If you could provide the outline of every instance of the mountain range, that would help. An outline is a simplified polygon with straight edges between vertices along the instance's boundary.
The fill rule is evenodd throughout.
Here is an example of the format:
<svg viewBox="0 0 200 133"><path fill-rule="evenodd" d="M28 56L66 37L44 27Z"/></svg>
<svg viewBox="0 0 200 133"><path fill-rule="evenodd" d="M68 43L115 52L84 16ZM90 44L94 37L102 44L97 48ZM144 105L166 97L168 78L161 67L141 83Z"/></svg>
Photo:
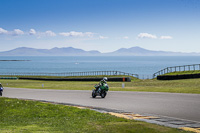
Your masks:
<svg viewBox="0 0 200 133"><path fill-rule="evenodd" d="M161 51L154 51L145 49L140 47L122 48L117 50L113 52L106 53L102 53L98 51L95 50L87 51L81 49L70 47L57 48L57 47L50 49L39 49L24 47L20 47L12 50L0 52L0 56L200 56L200 53L185 53L179 52Z"/></svg>

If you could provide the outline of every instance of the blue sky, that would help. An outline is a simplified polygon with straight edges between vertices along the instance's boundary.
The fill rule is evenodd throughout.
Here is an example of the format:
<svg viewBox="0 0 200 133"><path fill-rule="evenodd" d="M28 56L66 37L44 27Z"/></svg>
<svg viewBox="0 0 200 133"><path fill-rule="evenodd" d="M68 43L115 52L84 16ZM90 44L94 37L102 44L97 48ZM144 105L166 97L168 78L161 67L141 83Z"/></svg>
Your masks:
<svg viewBox="0 0 200 133"><path fill-rule="evenodd" d="M102 52L108 52L116 50L120 48L128 48L136 46L152 50L174 51L185 52L200 52L200 0L0 0L0 51L10 50L19 47L43 48L48 49L55 47L71 47L80 48L86 50L98 50Z"/></svg>

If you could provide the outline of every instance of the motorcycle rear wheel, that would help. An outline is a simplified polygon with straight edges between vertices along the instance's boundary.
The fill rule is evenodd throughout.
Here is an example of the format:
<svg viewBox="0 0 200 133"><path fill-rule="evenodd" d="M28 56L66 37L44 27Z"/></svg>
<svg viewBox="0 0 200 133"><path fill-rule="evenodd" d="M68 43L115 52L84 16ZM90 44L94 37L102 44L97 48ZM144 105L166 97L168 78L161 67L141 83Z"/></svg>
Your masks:
<svg viewBox="0 0 200 133"><path fill-rule="evenodd" d="M105 98L107 93L104 91L101 93L101 98Z"/></svg>

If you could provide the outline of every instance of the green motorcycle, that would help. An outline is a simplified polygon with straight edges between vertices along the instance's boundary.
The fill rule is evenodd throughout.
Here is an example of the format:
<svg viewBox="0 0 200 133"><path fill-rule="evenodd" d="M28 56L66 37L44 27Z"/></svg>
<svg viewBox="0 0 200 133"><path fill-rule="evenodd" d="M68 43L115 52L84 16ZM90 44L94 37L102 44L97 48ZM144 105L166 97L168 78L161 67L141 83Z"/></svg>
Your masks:
<svg viewBox="0 0 200 133"><path fill-rule="evenodd" d="M0 96L2 96L3 89L4 89L2 85L1 84L0 82Z"/></svg>
<svg viewBox="0 0 200 133"><path fill-rule="evenodd" d="M101 98L105 98L105 96L106 96L109 89L109 85L108 87L107 83L102 84L104 85L100 85L96 84L95 87L94 85L95 89L93 89L92 93L92 97L95 98L97 96L101 96Z"/></svg>

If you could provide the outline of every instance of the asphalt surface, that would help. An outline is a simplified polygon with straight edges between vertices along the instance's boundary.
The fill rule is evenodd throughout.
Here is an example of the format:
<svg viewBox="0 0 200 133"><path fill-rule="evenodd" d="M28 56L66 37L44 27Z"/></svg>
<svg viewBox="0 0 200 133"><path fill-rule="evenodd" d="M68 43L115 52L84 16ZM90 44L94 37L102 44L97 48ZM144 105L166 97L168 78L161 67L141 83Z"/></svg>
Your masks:
<svg viewBox="0 0 200 133"><path fill-rule="evenodd" d="M17 98L30 99L39 100L43 100L47 101L71 104L96 107L123 111L137 113L147 115L154 115L171 117L186 120L194 121L200 123L200 94L190 94L170 93L148 92L119 92L109 91L107 96L103 99L99 97L93 98L91 96L91 91L67 90L57 90L37 89L33 89L11 88L4 88L3 97Z"/></svg>

